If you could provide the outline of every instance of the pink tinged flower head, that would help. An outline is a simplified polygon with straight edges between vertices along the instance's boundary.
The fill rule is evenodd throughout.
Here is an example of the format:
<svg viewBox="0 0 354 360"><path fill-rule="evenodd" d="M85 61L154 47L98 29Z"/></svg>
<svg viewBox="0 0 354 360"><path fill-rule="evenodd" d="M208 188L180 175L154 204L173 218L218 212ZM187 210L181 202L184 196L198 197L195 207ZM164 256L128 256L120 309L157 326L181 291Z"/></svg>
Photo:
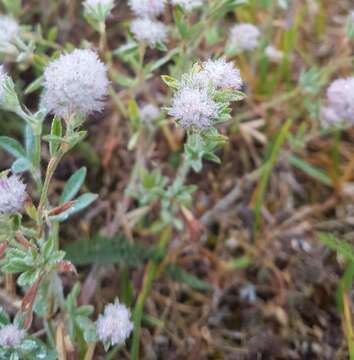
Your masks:
<svg viewBox="0 0 354 360"><path fill-rule="evenodd" d="M171 0L172 4L176 6L178 5L185 9L187 11L191 11L203 5L204 0Z"/></svg>
<svg viewBox="0 0 354 360"><path fill-rule="evenodd" d="M95 112L102 111L104 104L104 100L107 94L109 82L107 76L107 71L106 67L99 59L96 53L90 50L84 50L76 49L72 53L63 55L48 65L44 73L44 92L41 99L41 107L54 114L63 117L67 117L75 113L86 115Z"/></svg>
<svg viewBox="0 0 354 360"><path fill-rule="evenodd" d="M104 344L117 345L123 345L130 335L133 329L133 324L130 318L131 314L127 307L116 300L114 304L107 304L104 310L104 313L100 315L96 323L96 329L98 337Z"/></svg>
<svg viewBox="0 0 354 360"><path fill-rule="evenodd" d="M154 48L158 43L164 43L167 39L167 27L161 22L147 18L136 18L131 23L131 31L136 39L137 41L145 43Z"/></svg>
<svg viewBox="0 0 354 360"><path fill-rule="evenodd" d="M0 214L12 214L18 212L22 210L27 197L26 186L17 175L12 175L9 177L5 176L0 178Z"/></svg>
<svg viewBox="0 0 354 360"><path fill-rule="evenodd" d="M136 16L141 17L149 17L153 18L159 16L164 10L165 4L165 0L129 0L128 4Z"/></svg>
<svg viewBox="0 0 354 360"><path fill-rule="evenodd" d="M216 88L225 89L229 88L240 89L242 85L242 81L241 77L240 72L231 62L226 62L224 59L214 60L209 60L203 64L204 72L207 79L209 79Z"/></svg>
<svg viewBox="0 0 354 360"><path fill-rule="evenodd" d="M340 120L343 120L349 122L354 123L354 77L347 78L338 79L333 82L332 83L327 90L327 102L329 107L333 109L333 112L335 112Z"/></svg>
<svg viewBox="0 0 354 360"><path fill-rule="evenodd" d="M0 46L8 44L12 42L18 34L19 34L20 30L19 26L15 19L12 18L12 17L0 15Z"/></svg>
<svg viewBox="0 0 354 360"><path fill-rule="evenodd" d="M209 95L207 89L202 89L185 87L178 91L175 95L172 102L172 106L168 114L175 117L180 125L185 128L193 128L204 129L212 126L214 121L218 115L218 105Z"/></svg>
<svg viewBox="0 0 354 360"><path fill-rule="evenodd" d="M26 334L25 330L23 330L19 329L16 325L10 324L9 324L0 329L0 346L4 348L16 348L20 346Z"/></svg>
<svg viewBox="0 0 354 360"><path fill-rule="evenodd" d="M246 50L253 50L258 46L260 34L260 31L255 25L248 23L235 24L231 30L229 42L232 47L239 51Z"/></svg>
<svg viewBox="0 0 354 360"><path fill-rule="evenodd" d="M154 120L155 120L160 117L160 109L156 106L153 104L144 104L140 109L140 116L142 120L143 121L147 122L151 122Z"/></svg>

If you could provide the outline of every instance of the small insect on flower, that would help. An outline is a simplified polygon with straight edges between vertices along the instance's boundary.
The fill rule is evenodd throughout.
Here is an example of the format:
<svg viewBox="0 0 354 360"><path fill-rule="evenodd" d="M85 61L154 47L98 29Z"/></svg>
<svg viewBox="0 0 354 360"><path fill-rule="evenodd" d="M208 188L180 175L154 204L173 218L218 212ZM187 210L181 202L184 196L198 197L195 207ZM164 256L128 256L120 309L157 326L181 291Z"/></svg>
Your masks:
<svg viewBox="0 0 354 360"><path fill-rule="evenodd" d="M323 114L327 114L327 118L331 119L333 121L337 117L339 121L344 121L351 124L354 124L354 77L348 77L335 80L329 87L327 90L327 105L331 110L331 114L332 115L328 116L328 110Z"/></svg>
<svg viewBox="0 0 354 360"><path fill-rule="evenodd" d="M178 5L180 6L187 11L191 11L203 5L204 0L171 0L172 4L177 6Z"/></svg>
<svg viewBox="0 0 354 360"><path fill-rule="evenodd" d="M172 102L172 106L168 114L175 117L180 125L185 128L190 128L205 129L212 126L218 115L218 105L209 95L207 89L201 89L185 87L180 89L175 95Z"/></svg>
<svg viewBox="0 0 354 360"><path fill-rule="evenodd" d="M19 329L16 325L10 324L6 325L0 329L0 346L4 348L16 348L20 346L26 334L25 330L21 329Z"/></svg>
<svg viewBox="0 0 354 360"><path fill-rule="evenodd" d="M27 198L26 186L17 175L11 175L10 177L6 176L0 177L0 214L12 214L21 211Z"/></svg>
<svg viewBox="0 0 354 360"><path fill-rule="evenodd" d="M258 46L260 34L260 30L254 25L249 23L240 23L242 24L237 24L232 27L229 38L229 46L237 51L250 50L254 49Z"/></svg>
<svg viewBox="0 0 354 360"><path fill-rule="evenodd" d="M109 347L109 345L123 345L130 335L133 329L133 324L130 318L130 310L124 305L122 303L121 305L117 299L114 304L107 304L104 310L104 313L100 315L96 323L96 329L98 337L103 343Z"/></svg>
<svg viewBox="0 0 354 360"><path fill-rule="evenodd" d="M48 65L44 73L44 91L41 100L41 108L56 115L66 118L75 113L86 115L95 112L103 111L104 103L104 99L107 93L109 82L107 76L107 71L106 67L99 59L96 53L90 50L84 50L76 49L72 53L63 55Z"/></svg>
<svg viewBox="0 0 354 360"><path fill-rule="evenodd" d="M7 16L1 16L0 14L0 47L5 46L11 43L19 33L20 29L18 24L14 18Z"/></svg>
<svg viewBox="0 0 354 360"><path fill-rule="evenodd" d="M156 106L153 104L144 104L140 109L140 116L142 120L143 121L148 123L159 118L160 116L160 109Z"/></svg>
<svg viewBox="0 0 354 360"><path fill-rule="evenodd" d="M242 86L242 81L240 73L238 69L234 67L233 63L227 62L223 59L219 59L214 61L213 60L209 60L203 63L203 71L207 79L209 79L215 87L222 89L233 88L239 90Z"/></svg>
<svg viewBox="0 0 354 360"><path fill-rule="evenodd" d="M131 31L136 39L137 40L145 43L154 48L158 43L164 43L167 39L167 27L161 22L149 19L150 18L136 18L131 23Z"/></svg>
<svg viewBox="0 0 354 360"><path fill-rule="evenodd" d="M165 0L129 0L128 4L133 12L134 12L136 16L143 17L151 17L153 18L160 15L164 10L165 4Z"/></svg>

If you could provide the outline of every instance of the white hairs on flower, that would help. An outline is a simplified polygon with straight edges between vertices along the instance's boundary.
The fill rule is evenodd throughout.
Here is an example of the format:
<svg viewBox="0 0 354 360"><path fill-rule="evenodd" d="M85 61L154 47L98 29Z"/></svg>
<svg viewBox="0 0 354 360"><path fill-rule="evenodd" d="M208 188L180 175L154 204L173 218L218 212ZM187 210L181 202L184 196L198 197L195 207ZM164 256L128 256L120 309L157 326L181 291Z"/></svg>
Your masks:
<svg viewBox="0 0 354 360"><path fill-rule="evenodd" d="M185 87L178 91L175 95L172 102L172 106L168 114L175 117L181 126L187 128L193 128L204 129L212 126L214 118L217 118L218 112L218 105L209 95L207 89L201 89Z"/></svg>
<svg viewBox="0 0 354 360"><path fill-rule="evenodd" d="M136 18L131 23L131 31L136 39L137 40L145 43L154 48L158 43L164 43L167 39L167 27L161 22L147 18Z"/></svg>
<svg viewBox="0 0 354 360"><path fill-rule="evenodd" d="M21 329L19 329L16 325L10 324L6 325L0 329L0 346L4 348L16 348L20 346L26 334L25 330Z"/></svg>
<svg viewBox="0 0 354 360"><path fill-rule="evenodd" d="M134 12L136 16L143 17L155 17L160 15L164 10L165 4L165 0L129 0L128 4L133 12Z"/></svg>
<svg viewBox="0 0 354 360"><path fill-rule="evenodd" d="M238 51L247 50L253 50L258 46L260 34L260 30L254 25L249 23L240 23L242 24L237 24L232 27L229 38L229 43L231 47Z"/></svg>
<svg viewBox="0 0 354 360"><path fill-rule="evenodd" d="M124 344L127 339L130 335L133 328L133 324L130 318L130 312L124 304L120 304L118 300L116 300L115 303L106 305L104 313L100 315L96 323L96 328L98 337L103 343L113 345L120 345Z"/></svg>
<svg viewBox="0 0 354 360"><path fill-rule="evenodd" d="M19 34L20 29L18 24L15 19L12 18L12 17L0 15L0 45L5 45L5 46L13 41L15 37Z"/></svg>
<svg viewBox="0 0 354 360"><path fill-rule="evenodd" d="M0 214L12 214L18 212L22 210L27 196L26 190L26 186L17 175L11 175L10 177L6 176L0 177Z"/></svg>
<svg viewBox="0 0 354 360"><path fill-rule="evenodd" d="M62 117L67 117L74 113L79 113L85 115L103 110L104 104L104 99L107 93L109 82L107 78L107 71L106 67L99 59L96 53L90 50L82 50L76 49L72 53L63 55L48 65L44 73L44 92L41 99L41 108Z"/></svg>

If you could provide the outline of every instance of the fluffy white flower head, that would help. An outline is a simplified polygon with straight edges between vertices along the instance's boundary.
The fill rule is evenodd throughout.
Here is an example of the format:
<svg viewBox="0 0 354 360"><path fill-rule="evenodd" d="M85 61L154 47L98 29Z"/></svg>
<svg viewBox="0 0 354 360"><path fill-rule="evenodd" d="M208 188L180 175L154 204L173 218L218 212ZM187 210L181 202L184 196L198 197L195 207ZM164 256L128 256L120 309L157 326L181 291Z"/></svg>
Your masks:
<svg viewBox="0 0 354 360"><path fill-rule="evenodd" d="M283 52L271 45L270 45L266 47L265 52L266 56L272 61L277 63L281 61L283 61L282 60L284 56Z"/></svg>
<svg viewBox="0 0 354 360"><path fill-rule="evenodd" d="M153 104L149 103L150 104L146 104L140 108L140 116L142 120L142 121L149 122L155 120L160 117L160 111L158 107Z"/></svg>
<svg viewBox="0 0 354 360"><path fill-rule="evenodd" d="M229 88L240 89L242 85L242 80L240 75L240 71L234 67L233 63L227 62L223 59L219 59L214 61L213 60L209 60L203 64L205 76L210 80L215 87L223 89Z"/></svg>
<svg viewBox="0 0 354 360"><path fill-rule="evenodd" d="M19 26L15 19L12 18L12 17L0 15L0 44L2 45L10 44L19 33Z"/></svg>
<svg viewBox="0 0 354 360"><path fill-rule="evenodd" d="M117 299L114 304L107 304L104 310L104 313L100 315L96 323L96 329L98 337L103 343L113 345L119 345L124 344L126 340L130 335L133 328L133 324L130 318L130 312L126 306L122 304L121 305Z"/></svg>
<svg viewBox="0 0 354 360"><path fill-rule="evenodd" d="M16 326L17 325L9 324L0 329L0 346L6 348L16 348L21 345L22 341L26 334L25 330L21 330Z"/></svg>
<svg viewBox="0 0 354 360"><path fill-rule="evenodd" d="M173 0L171 1L173 5L178 5L185 9L185 10L190 11L194 10L194 9L199 7L203 5L203 1L205 0Z"/></svg>
<svg viewBox="0 0 354 360"><path fill-rule="evenodd" d="M102 111L104 104L104 99L107 94L107 89L109 84L106 67L99 59L96 53L90 50L76 50L69 54L62 55L56 60L49 64L45 70L44 75L44 92L41 101L41 107L61 117L67 117L74 113L78 113L86 115L96 111Z"/></svg>
<svg viewBox="0 0 354 360"><path fill-rule="evenodd" d="M20 179L17 175L12 175L9 177L5 176L0 178L0 214L12 214L21 211L24 205L24 203L27 197L26 190L26 186Z"/></svg>
<svg viewBox="0 0 354 360"><path fill-rule="evenodd" d="M181 126L187 128L193 128L204 129L212 126L214 120L218 114L218 105L209 95L206 89L201 89L185 87L178 91L175 95L172 102L172 106L168 114L175 117Z"/></svg>
<svg viewBox="0 0 354 360"><path fill-rule="evenodd" d="M114 0L85 0L83 3L84 9L86 14L95 18L100 21L102 21L109 15L112 10L114 6Z"/></svg>
<svg viewBox="0 0 354 360"><path fill-rule="evenodd" d="M129 0L128 4L133 12L134 12L136 16L143 17L154 17L158 16L163 12L165 4L165 0Z"/></svg>
<svg viewBox="0 0 354 360"><path fill-rule="evenodd" d="M136 39L137 40L145 43L154 48L158 43L165 42L167 38L167 27L161 22L149 19L150 18L136 18L131 23L131 31Z"/></svg>
<svg viewBox="0 0 354 360"><path fill-rule="evenodd" d="M248 50L252 50L258 46L260 34L259 29L255 25L248 23L235 24L231 30L229 41L231 46L237 51Z"/></svg>
<svg viewBox="0 0 354 360"><path fill-rule="evenodd" d="M327 97L328 105L338 117L340 119L354 124L354 77L350 77L348 78L343 78L335 80L329 87L327 91Z"/></svg>

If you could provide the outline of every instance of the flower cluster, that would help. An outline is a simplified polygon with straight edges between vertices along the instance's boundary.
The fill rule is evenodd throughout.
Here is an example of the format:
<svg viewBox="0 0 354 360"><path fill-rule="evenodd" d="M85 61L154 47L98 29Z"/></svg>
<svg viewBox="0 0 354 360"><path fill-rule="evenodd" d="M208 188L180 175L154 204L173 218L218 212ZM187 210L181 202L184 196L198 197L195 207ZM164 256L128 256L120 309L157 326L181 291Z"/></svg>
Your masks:
<svg viewBox="0 0 354 360"><path fill-rule="evenodd" d="M144 104L139 111L141 120L147 123L150 123L160 117L160 109L156 106L153 104Z"/></svg>
<svg viewBox="0 0 354 360"><path fill-rule="evenodd" d="M96 329L98 337L105 345L120 345L124 344L126 340L130 335L133 329L133 324L130 318L130 312L126 306L122 304L121 305L117 299L114 304L109 304L104 308L104 313L100 315L97 321L96 325Z"/></svg>
<svg viewBox="0 0 354 360"><path fill-rule="evenodd" d="M18 212L22 210L27 197L26 190L26 186L17 175L12 175L8 177L4 176L0 178L0 214L12 214Z"/></svg>
<svg viewBox="0 0 354 360"><path fill-rule="evenodd" d="M19 33L20 29L18 23L12 17L6 16L0 16L0 45L1 47L5 47L9 45L15 38Z"/></svg>
<svg viewBox="0 0 354 360"><path fill-rule="evenodd" d="M7 324L9 325L6 325L0 329L0 346L6 348L16 348L21 345L22 342L26 334L25 330L21 329L20 329L15 325L11 324Z"/></svg>
<svg viewBox="0 0 354 360"><path fill-rule="evenodd" d="M137 17L131 23L131 31L136 39L140 42L146 43L148 45L154 48L157 44L162 43L167 40L167 27L161 22L155 19L163 12L165 5L165 0L129 0L129 5L131 9Z"/></svg>
<svg viewBox="0 0 354 360"><path fill-rule="evenodd" d="M172 105L169 111L169 115L175 117L180 125L185 128L200 129L200 130L212 127L217 122L223 119L222 112L228 109L229 100L227 95L239 90L242 86L242 82L239 70L234 67L232 63L228 63L223 59L217 60L208 60L201 65L195 65L191 72L182 76L181 80L177 84L178 89L172 101ZM223 96L217 96L222 93Z"/></svg>
<svg viewBox="0 0 354 360"><path fill-rule="evenodd" d="M78 113L86 115L96 111L101 111L104 104L104 99L107 93L109 82L107 78L107 71L106 67L98 58L97 54L90 50L80 50L76 49L71 54L62 55L56 60L49 64L44 73L44 92L41 99L41 107L47 111L62 117L68 117L74 113Z"/></svg>
<svg viewBox="0 0 354 360"><path fill-rule="evenodd" d="M141 42L145 43L152 47L154 47L159 43L166 41L167 37L167 27L163 23L146 17L147 18L138 18L134 19L131 23L131 31L137 40Z"/></svg>
<svg viewBox="0 0 354 360"><path fill-rule="evenodd" d="M354 124L354 77L347 78L343 78L335 80L329 87L327 90L327 101L326 105L322 107L321 112L321 116L324 123L328 125L338 124L342 122Z"/></svg>
<svg viewBox="0 0 354 360"><path fill-rule="evenodd" d="M260 35L260 31L255 25L248 23L240 23L242 24L237 24L232 27L229 38L229 46L234 50L238 52L242 52L244 50L252 50L258 47L259 39Z"/></svg>
<svg viewBox="0 0 354 360"><path fill-rule="evenodd" d="M201 7L203 4L203 0L171 0L172 4L174 5L178 5L180 6L187 11L191 11L195 9L196 8Z"/></svg>
<svg viewBox="0 0 354 360"><path fill-rule="evenodd" d="M265 54L268 58L270 60L276 63L278 63L282 61L284 56L283 52L271 45L268 45L265 50Z"/></svg>

